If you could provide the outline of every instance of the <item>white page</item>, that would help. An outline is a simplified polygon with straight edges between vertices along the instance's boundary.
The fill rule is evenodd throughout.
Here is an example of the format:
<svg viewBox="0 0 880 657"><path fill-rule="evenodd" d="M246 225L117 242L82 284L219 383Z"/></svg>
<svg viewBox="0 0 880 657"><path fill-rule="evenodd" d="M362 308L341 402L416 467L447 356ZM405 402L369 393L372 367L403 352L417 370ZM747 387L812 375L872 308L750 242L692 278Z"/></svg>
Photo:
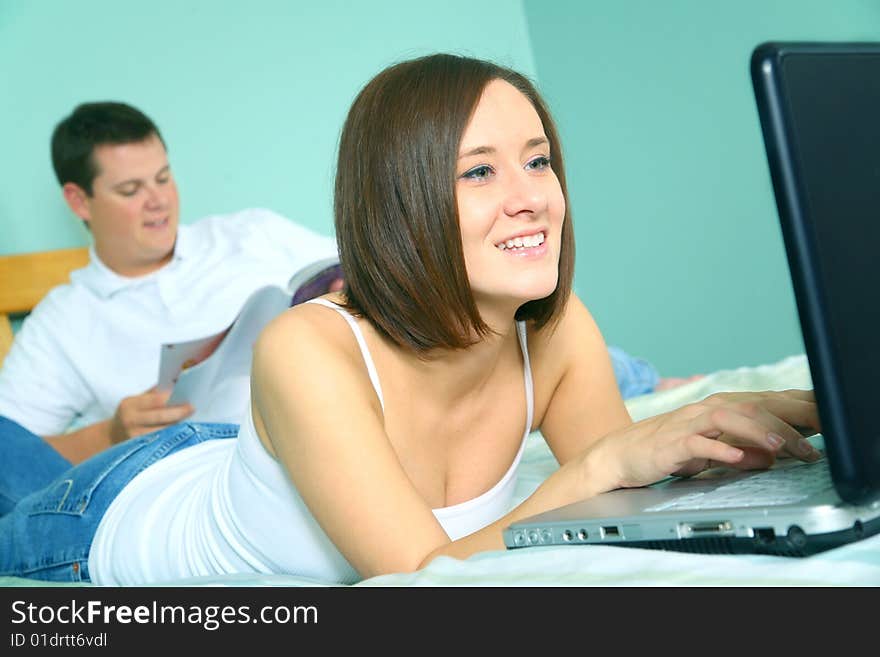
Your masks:
<svg viewBox="0 0 880 657"><path fill-rule="evenodd" d="M250 394L249 385L253 346L262 329L273 319L289 307L291 296L289 292L277 286L266 286L255 291L247 301L223 340L210 356L197 364L181 371L174 386L168 405L189 402L196 411L186 420L196 422L225 422L240 423L244 412L247 408Z"/></svg>
<svg viewBox="0 0 880 657"><path fill-rule="evenodd" d="M158 390L172 390L181 372L201 362L211 354L228 328L217 334L189 341L174 343L166 343L161 346L159 378L157 385Z"/></svg>

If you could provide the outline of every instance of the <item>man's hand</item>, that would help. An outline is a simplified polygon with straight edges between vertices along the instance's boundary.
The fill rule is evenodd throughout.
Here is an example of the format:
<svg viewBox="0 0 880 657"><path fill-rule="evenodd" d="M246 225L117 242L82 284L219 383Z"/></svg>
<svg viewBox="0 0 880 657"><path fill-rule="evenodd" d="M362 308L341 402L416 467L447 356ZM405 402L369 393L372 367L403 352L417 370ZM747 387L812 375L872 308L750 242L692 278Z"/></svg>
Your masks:
<svg viewBox="0 0 880 657"><path fill-rule="evenodd" d="M110 422L110 440L114 444L124 441L136 436L155 431L176 423L191 415L195 409L188 403L166 406L172 391L159 391L154 387L143 393L125 398L120 402L114 415Z"/></svg>
<svg viewBox="0 0 880 657"><path fill-rule="evenodd" d="M73 464L77 464L104 450L130 438L157 430L178 422L192 414L195 409L189 404L165 406L171 392L161 392L153 388L146 392L123 399L120 403L113 417L65 434L44 436L45 440L64 457Z"/></svg>

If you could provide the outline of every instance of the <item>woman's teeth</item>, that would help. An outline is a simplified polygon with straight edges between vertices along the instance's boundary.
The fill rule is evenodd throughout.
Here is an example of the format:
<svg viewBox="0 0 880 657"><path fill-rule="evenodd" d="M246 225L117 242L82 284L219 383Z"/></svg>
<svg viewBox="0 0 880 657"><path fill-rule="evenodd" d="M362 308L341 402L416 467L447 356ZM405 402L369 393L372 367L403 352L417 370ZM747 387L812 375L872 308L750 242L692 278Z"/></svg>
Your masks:
<svg viewBox="0 0 880 657"><path fill-rule="evenodd" d="M538 246L544 242L545 238L543 231L530 236L518 237L496 244L496 247L501 250L529 248Z"/></svg>

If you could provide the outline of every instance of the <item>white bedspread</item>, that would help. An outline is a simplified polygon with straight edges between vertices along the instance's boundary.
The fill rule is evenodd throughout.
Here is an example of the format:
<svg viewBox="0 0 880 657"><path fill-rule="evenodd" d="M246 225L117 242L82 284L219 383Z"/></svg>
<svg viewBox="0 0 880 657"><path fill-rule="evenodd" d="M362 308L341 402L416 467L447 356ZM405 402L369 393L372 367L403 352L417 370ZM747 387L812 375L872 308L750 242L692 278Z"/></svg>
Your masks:
<svg viewBox="0 0 880 657"><path fill-rule="evenodd" d="M367 579L354 586L774 586L880 586L880 534L868 539L806 558L747 555L704 555L607 546L552 546L519 550L480 553L464 561L441 557L419 572L391 574ZM633 419L639 420L700 399L716 391L799 388L811 388L811 382L805 357L800 355L762 366L715 372L702 379L677 388L632 399L627 404ZM534 433L529 439L518 474L517 502L530 494L557 466L540 435ZM260 585L295 586L319 586L333 584L280 575L262 576L247 575L174 582L175 585L249 586Z"/></svg>

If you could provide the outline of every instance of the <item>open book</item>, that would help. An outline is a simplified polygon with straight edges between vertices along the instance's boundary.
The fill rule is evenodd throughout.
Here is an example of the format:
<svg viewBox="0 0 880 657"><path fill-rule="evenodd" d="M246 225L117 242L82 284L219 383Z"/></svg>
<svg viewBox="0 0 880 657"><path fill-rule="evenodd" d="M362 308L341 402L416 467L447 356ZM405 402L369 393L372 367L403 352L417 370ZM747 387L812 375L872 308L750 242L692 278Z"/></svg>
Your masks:
<svg viewBox="0 0 880 657"><path fill-rule="evenodd" d="M236 318L228 327L215 334L191 341L163 344L161 348L158 389L173 391L167 404L191 403L196 411L186 421L239 423L248 406L250 394L250 374L253 346L263 328L274 318L292 306L325 293L336 279L343 278L337 258L329 258L311 263L294 274L285 288L275 285L268 285L255 290L246 301Z"/></svg>

